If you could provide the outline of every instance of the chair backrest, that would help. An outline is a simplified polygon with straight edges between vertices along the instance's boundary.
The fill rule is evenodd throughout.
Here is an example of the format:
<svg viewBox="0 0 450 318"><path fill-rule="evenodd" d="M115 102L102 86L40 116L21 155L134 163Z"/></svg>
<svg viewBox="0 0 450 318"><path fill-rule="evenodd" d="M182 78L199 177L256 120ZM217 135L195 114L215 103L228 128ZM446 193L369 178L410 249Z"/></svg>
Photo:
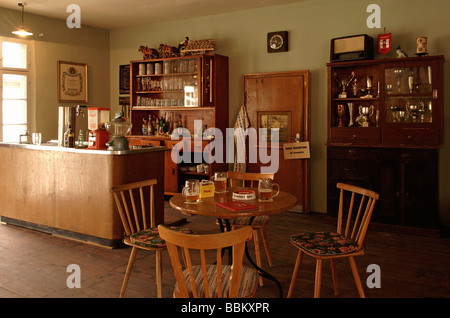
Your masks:
<svg viewBox="0 0 450 318"><path fill-rule="evenodd" d="M206 298L214 297L221 298L225 296L234 298L238 297L239 289L241 281L241 273L243 266L242 262L245 249L245 242L251 240L252 236L252 231L251 227L247 227L223 233L202 235L184 234L170 229L162 225L158 226L160 237L165 240L170 257L179 292L176 296L183 298L195 297L195 298L203 296ZM229 281L222 281L222 249L232 246L232 258L231 275ZM197 289L195 282L195 273L198 272L200 265L203 276L202 287L203 290ZM189 275L188 280L183 273L183 268L180 258L178 247L180 247L185 259L186 270ZM217 269L217 275L213 277L209 277L208 270L215 260ZM229 286L227 295L223 295L222 290L225 286ZM215 250L215 253L207 253L208 249L211 252ZM210 286L217 286L214 289ZM211 281L211 279L216 279L216 281Z"/></svg>
<svg viewBox="0 0 450 318"><path fill-rule="evenodd" d="M242 172L228 171L227 173L227 177L230 181L230 185L231 187L242 186L256 188L258 187L258 180L262 178L267 178L274 179L274 175L273 173L269 173L265 174L260 173Z"/></svg>
<svg viewBox="0 0 450 318"><path fill-rule="evenodd" d="M352 185L342 183L338 183L336 187L340 189L340 196L338 217L337 232L344 235L358 245L358 248L361 248L366 234L375 204L379 197L379 194L373 191ZM346 219L344 232L342 228L345 217ZM357 207L357 211L356 215L353 213L354 207Z"/></svg>
<svg viewBox="0 0 450 318"><path fill-rule="evenodd" d="M154 202L154 191L153 187L157 182L156 178L143 181L120 185L115 186L111 188L118 211L127 237L132 234L151 227L156 227L155 221Z"/></svg>

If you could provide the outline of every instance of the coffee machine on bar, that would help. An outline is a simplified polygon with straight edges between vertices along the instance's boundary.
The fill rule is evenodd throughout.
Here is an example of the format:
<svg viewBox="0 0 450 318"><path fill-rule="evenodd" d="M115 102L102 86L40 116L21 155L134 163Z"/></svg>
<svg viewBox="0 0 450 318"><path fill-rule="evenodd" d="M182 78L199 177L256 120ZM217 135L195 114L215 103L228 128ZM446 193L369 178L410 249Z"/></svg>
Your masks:
<svg viewBox="0 0 450 318"><path fill-rule="evenodd" d="M109 138L109 134L105 127L105 123L109 121L110 116L110 112L109 108L90 107L92 108L88 108L88 127L89 131L88 144L88 149L107 149L106 143L108 142Z"/></svg>

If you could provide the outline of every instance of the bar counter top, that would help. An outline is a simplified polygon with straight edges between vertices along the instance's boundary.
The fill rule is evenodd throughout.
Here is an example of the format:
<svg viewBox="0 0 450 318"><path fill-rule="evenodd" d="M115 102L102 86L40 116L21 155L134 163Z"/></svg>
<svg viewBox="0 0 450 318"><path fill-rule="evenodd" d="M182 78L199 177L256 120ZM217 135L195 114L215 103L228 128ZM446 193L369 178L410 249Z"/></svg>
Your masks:
<svg viewBox="0 0 450 318"><path fill-rule="evenodd" d="M78 148L62 147L57 145L59 144L52 142L45 142L39 145L24 143L0 142L0 147L5 147L26 149L45 150L66 152L79 153L93 154L108 155L120 155L140 153L144 152L163 151L167 149L166 147L162 146L144 147L127 150L102 150L83 148Z"/></svg>
<svg viewBox="0 0 450 318"><path fill-rule="evenodd" d="M151 179L156 179L157 183L154 189L156 218L158 224L164 223L164 172L166 147L152 147L122 151L115 151L68 148L46 143L40 145L11 143L0 143L0 218L3 223L26 227L52 234L110 247L121 247L124 230L110 190L113 186Z"/></svg>

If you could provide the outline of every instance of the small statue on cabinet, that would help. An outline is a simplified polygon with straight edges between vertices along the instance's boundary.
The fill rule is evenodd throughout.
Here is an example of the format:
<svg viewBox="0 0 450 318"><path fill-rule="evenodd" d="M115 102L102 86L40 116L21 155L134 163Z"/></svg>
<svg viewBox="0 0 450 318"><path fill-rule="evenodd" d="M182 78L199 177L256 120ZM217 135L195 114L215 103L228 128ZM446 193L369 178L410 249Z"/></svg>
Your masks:
<svg viewBox="0 0 450 318"><path fill-rule="evenodd" d="M159 54L157 50L152 48L146 47L148 46L142 46L141 44L138 51L142 52L144 61L145 60L148 60L155 59L159 57Z"/></svg>
<svg viewBox="0 0 450 318"><path fill-rule="evenodd" d="M166 44L160 44L159 48L158 49L161 54L163 58L177 57L179 53L178 49L176 47L170 46Z"/></svg>
<svg viewBox="0 0 450 318"><path fill-rule="evenodd" d="M400 46L401 45L399 45L396 50L397 56L397 58L401 58L408 57L407 53L402 50Z"/></svg>
<svg viewBox="0 0 450 318"><path fill-rule="evenodd" d="M184 41L182 43L181 41L179 45L178 46L178 50L181 51L183 49L185 49L189 42L189 37L185 37Z"/></svg>

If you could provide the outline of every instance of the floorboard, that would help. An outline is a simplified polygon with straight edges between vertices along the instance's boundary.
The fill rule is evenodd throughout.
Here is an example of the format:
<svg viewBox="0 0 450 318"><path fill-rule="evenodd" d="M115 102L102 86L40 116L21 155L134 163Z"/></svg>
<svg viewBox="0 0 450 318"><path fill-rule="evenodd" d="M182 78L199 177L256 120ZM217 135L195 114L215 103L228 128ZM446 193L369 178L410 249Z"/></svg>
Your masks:
<svg viewBox="0 0 450 318"><path fill-rule="evenodd" d="M0 298L118 298L130 251L130 248L111 249L59 237L15 226L1 224L0 229ZM450 298L450 239L374 231L369 229L365 242L366 254L355 259L357 264L367 298ZM287 212L272 216L267 230L274 266L269 268L263 251L263 267L280 281L286 297L297 252L289 242L290 235L302 230L331 230L335 228L323 214L303 214ZM156 298L155 275L155 258L153 252L139 251L125 296L129 298ZM321 295L325 298L357 298L358 295L347 260L337 261L339 282L339 296L334 296L329 262L324 262ZM313 296L315 263L310 257L304 256L293 297L300 298L309 298ZM197 233L209 233L218 231L215 221L208 217L186 217L189 226ZM163 295L168 298L172 297L174 279L168 253L163 253ZM370 264L378 264L381 270L381 288L368 288L365 281L369 275L366 270ZM71 264L79 264L81 271L81 288L67 288L67 281L69 274L66 268ZM256 298L278 298L278 292L274 283L265 279L263 287L258 287ZM169 207L166 202L166 222L175 221L183 216ZM250 242L249 250L254 257L254 248Z"/></svg>

